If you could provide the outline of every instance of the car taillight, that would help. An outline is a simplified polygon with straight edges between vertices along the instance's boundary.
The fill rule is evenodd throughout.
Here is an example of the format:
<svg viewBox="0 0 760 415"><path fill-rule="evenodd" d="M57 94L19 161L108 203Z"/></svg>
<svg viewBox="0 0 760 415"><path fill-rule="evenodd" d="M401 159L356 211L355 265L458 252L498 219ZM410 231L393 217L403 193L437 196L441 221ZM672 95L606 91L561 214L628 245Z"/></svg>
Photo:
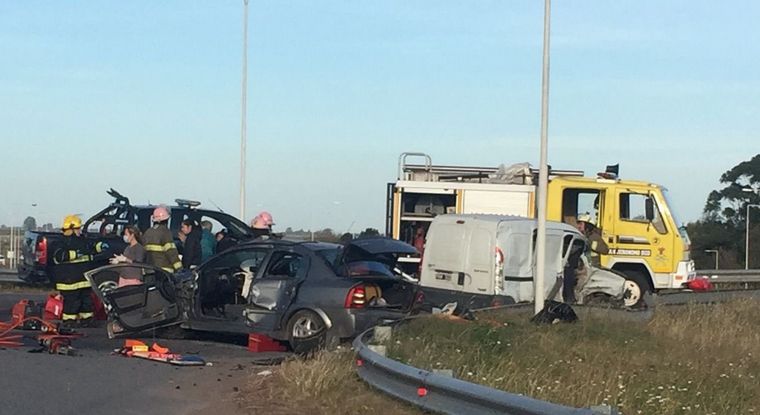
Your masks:
<svg viewBox="0 0 760 415"><path fill-rule="evenodd" d="M45 236L39 241L37 243L35 252L37 264L38 263L42 265L46 265L47 261L47 240Z"/></svg>
<svg viewBox="0 0 760 415"><path fill-rule="evenodd" d="M364 308L366 301L366 292L365 287L361 285L358 285L351 288L348 293L345 300L344 307L347 308Z"/></svg>

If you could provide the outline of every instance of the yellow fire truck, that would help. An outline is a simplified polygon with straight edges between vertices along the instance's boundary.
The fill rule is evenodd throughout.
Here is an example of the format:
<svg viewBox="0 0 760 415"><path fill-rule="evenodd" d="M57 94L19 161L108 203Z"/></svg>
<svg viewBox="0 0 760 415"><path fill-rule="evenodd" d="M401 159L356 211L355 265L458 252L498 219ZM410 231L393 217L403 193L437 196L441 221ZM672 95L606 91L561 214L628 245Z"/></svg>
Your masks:
<svg viewBox="0 0 760 415"><path fill-rule="evenodd" d="M609 248L609 253L601 256L601 265L626 275L628 288L633 299L639 299L645 291L680 288L689 280L695 277L694 264L690 257L690 242L685 228L679 225L667 200L667 190L658 184L617 179L617 166L608 166L608 170L593 177L585 177L582 171L550 169L547 219L575 225L578 215L590 215ZM497 168L465 166L433 165L429 155L422 153L403 153L399 158L397 182L388 184L386 234L415 245L415 238L423 237L435 215L451 213L496 214L536 217L537 170L525 164ZM425 164L407 164L408 157L421 157Z"/></svg>

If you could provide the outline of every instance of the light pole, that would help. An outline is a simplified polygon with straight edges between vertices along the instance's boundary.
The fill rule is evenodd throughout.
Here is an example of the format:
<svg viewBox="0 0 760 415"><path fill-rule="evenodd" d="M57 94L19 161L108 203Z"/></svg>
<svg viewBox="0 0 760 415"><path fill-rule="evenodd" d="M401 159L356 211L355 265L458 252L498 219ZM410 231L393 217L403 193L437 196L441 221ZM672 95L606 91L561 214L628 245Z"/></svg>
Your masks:
<svg viewBox="0 0 760 415"><path fill-rule="evenodd" d="M750 207L756 207L760 208L760 205L756 204L750 204L748 203L746 207L746 215L745 222L746 220L745 253L745 270L749 270L749 242L750 220ZM748 193L758 193L755 189L751 187L744 187L741 191Z"/></svg>
<svg viewBox="0 0 760 415"><path fill-rule="evenodd" d="M541 133L540 156L537 210L537 234L536 275L534 275L534 310L537 315L542 310L545 296L544 289L546 246L546 219L548 172L547 160L548 132L549 67L550 31L550 14L551 0L544 0L544 7L543 56L542 79L541 120Z"/></svg>
<svg viewBox="0 0 760 415"><path fill-rule="evenodd" d="M760 204L749 204L747 205L746 228L745 253L745 270L749 270L749 243L750 221L750 208L755 207L760 209Z"/></svg>
<svg viewBox="0 0 760 415"><path fill-rule="evenodd" d="M704 251L707 253L711 253L715 254L715 270L718 270L719 268L719 252L720 251L716 250L709 249Z"/></svg>
<svg viewBox="0 0 760 415"><path fill-rule="evenodd" d="M243 31L243 54L241 95L242 94L241 104L242 108L241 123L240 175L240 219L245 221L245 190L246 158L247 124L246 116L247 114L247 57L248 25L248 0L243 0L244 4Z"/></svg>

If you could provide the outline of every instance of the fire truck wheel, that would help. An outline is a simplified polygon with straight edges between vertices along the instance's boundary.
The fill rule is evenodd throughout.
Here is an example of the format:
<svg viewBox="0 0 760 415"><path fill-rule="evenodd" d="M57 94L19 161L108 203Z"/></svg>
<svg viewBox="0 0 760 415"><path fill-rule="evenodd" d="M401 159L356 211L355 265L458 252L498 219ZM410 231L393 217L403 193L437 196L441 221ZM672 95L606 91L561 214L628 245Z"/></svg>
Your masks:
<svg viewBox="0 0 760 415"><path fill-rule="evenodd" d="M643 273L636 271L623 271L626 276L625 287L626 291L624 303L626 307L638 308L644 305L644 300L645 294L651 291L646 277Z"/></svg>

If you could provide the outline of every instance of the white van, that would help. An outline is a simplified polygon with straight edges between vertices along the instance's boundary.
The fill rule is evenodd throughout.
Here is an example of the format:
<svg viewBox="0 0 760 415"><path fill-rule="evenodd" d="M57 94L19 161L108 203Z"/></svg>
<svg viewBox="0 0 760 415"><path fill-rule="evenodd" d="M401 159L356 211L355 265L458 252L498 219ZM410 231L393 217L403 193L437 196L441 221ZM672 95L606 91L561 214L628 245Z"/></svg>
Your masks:
<svg viewBox="0 0 760 415"><path fill-rule="evenodd" d="M445 303L455 301L463 308L474 308L533 301L534 296L533 279L535 268L535 239L537 224L535 219L501 215L463 215L447 214L437 216L433 221L428 232L423 256L419 283L425 295L426 303L437 307ZM577 229L567 224L556 222L547 222L547 237L544 285L548 296L561 276L570 253L585 249L587 241ZM578 273L578 283L575 290L578 304L603 299L624 303L625 278L610 271L590 267L583 255L584 269ZM561 301L561 288L554 298Z"/></svg>

